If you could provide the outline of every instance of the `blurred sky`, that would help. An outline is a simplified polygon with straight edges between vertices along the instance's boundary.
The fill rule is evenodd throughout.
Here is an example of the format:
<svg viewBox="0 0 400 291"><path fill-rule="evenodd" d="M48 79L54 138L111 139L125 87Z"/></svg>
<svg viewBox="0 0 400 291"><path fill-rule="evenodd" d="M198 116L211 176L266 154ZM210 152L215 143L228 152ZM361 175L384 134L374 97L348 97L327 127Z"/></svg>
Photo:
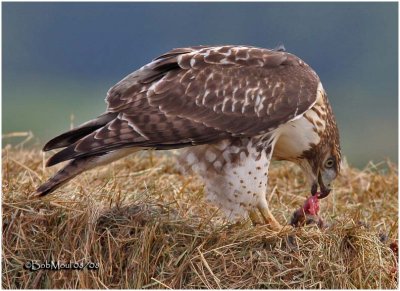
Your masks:
<svg viewBox="0 0 400 291"><path fill-rule="evenodd" d="M317 71L328 94L338 122L344 154L352 165L362 167L370 160L377 162L388 157L397 163L398 131L398 3L176 3L6 3L2 2L3 35L2 58L3 104L2 117L3 133L32 130L40 144L69 128L71 113L75 116L75 125L101 114L105 109L104 98L108 89L119 80L157 56L173 48L201 44L244 44L268 48L283 43L288 51L300 57ZM7 138L2 144L13 142Z"/></svg>

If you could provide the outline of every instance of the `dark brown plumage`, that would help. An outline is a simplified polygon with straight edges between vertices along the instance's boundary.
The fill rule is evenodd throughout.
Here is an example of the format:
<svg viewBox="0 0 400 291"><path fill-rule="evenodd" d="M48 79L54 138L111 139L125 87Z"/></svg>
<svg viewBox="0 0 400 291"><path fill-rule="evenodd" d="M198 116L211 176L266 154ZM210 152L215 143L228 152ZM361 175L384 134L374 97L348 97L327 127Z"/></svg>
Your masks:
<svg viewBox="0 0 400 291"><path fill-rule="evenodd" d="M44 150L62 146L70 146L49 160L49 166L68 159L107 152L118 147L131 146L140 146L162 148L199 144L221 140L229 136L251 136L266 132L295 117L295 113L301 113L308 109L314 100L318 82L317 76L298 58L285 52L279 52L256 48L227 46L219 49L206 47L198 50L190 48L174 50L158 58L153 62L128 76L109 90L106 100L108 106L106 116L112 115L115 119L109 121L107 125L99 129L92 127L93 131L81 140L63 139L63 134L47 143ZM263 100L256 104L255 96L262 96ZM282 87L276 88L268 85L282 83ZM71 132L69 136L82 137ZM308 78L304 78L304 72L308 72ZM236 51L227 56L230 51ZM299 92L298 87L304 88ZM297 98L290 98L297 94Z"/></svg>

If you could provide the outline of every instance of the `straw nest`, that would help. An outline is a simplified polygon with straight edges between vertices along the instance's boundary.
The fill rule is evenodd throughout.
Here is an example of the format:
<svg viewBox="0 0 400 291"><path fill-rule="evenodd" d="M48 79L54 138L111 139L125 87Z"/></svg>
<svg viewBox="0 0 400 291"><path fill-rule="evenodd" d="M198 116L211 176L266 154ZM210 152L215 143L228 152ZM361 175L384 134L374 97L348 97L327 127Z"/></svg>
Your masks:
<svg viewBox="0 0 400 291"><path fill-rule="evenodd" d="M373 288L386 289L397 288L397 256L396 251L398 232L398 167L386 161L383 166L370 164L364 171L345 166L332 194L321 202L321 215L329 227L322 229L312 225L296 229L289 233L273 234L264 226L227 223L218 209L206 203L203 198L204 187L196 177L182 175L177 169L172 156L149 152L134 155L111 165L84 173L51 195L41 199L30 197L35 188L53 173L54 169L44 169L44 158L39 150L3 149L2 265L2 288L266 288ZM301 172L294 166L282 162L271 165L268 196L273 213L282 224L288 223L294 210L301 206L309 192ZM27 268L29 262L46 264L53 263L61 267L88 264L82 270L74 269L51 270Z"/></svg>

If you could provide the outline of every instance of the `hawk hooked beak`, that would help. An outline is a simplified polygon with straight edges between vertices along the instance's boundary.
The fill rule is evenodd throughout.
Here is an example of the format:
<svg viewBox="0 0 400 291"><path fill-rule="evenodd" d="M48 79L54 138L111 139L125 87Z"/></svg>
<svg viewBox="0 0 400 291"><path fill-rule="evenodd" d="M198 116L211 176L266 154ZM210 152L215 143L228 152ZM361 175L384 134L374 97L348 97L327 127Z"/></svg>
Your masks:
<svg viewBox="0 0 400 291"><path fill-rule="evenodd" d="M312 185L311 189L311 193L313 196L317 194L318 193L318 199L321 199L327 197L331 191L330 184L326 185L325 184L323 181L324 180L321 174L321 172L319 172L318 177L318 181L315 181ZM320 190L319 194L318 192L318 184L319 184Z"/></svg>

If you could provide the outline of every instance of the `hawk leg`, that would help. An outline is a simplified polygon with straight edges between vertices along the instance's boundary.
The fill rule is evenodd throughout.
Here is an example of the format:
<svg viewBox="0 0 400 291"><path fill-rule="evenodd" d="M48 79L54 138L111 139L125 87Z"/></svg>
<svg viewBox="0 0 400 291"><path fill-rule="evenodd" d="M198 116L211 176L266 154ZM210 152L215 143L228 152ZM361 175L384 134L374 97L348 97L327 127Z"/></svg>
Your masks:
<svg viewBox="0 0 400 291"><path fill-rule="evenodd" d="M263 201L259 204L258 209L260 212L265 224L269 226L273 231L280 232L288 231L294 229L290 226L286 225L287 226L282 226L276 219L270 210L266 201Z"/></svg>

